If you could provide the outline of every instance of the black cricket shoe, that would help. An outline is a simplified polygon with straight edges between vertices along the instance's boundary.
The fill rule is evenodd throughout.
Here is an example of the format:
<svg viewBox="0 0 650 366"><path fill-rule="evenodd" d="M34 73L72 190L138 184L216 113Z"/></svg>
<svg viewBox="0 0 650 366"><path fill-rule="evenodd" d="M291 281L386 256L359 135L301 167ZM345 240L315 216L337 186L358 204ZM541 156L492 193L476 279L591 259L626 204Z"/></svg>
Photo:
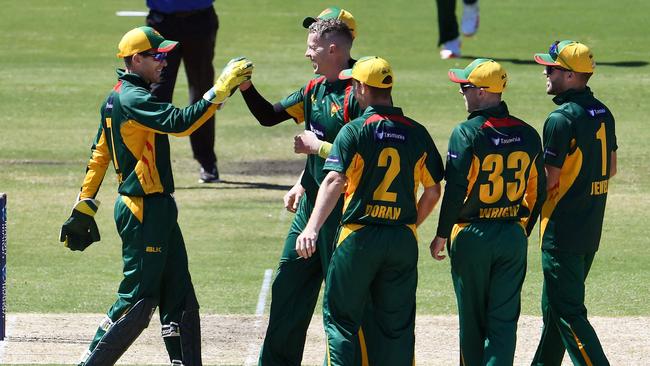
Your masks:
<svg viewBox="0 0 650 366"><path fill-rule="evenodd" d="M201 183L216 183L220 182L219 174L218 170L216 166L211 167L208 171L202 167L201 166L200 172L200 176L198 182Z"/></svg>

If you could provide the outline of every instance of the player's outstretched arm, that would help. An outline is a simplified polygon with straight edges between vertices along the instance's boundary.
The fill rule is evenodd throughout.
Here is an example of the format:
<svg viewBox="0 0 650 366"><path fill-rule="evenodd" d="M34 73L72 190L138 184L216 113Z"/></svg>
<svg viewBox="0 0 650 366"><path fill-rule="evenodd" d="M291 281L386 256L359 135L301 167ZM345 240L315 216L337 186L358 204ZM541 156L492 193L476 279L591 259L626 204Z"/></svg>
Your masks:
<svg viewBox="0 0 650 366"><path fill-rule="evenodd" d="M249 110L262 126L269 127L274 126L282 122L292 118L290 114L284 108L281 103L272 104L263 97L255 88L251 81L246 81L240 85L240 91Z"/></svg>
<svg viewBox="0 0 650 366"><path fill-rule="evenodd" d="M226 101L238 88L242 83L251 79L254 67L253 62L244 57L238 57L230 60L223 69L214 86L204 94L203 98L211 103L222 106Z"/></svg>

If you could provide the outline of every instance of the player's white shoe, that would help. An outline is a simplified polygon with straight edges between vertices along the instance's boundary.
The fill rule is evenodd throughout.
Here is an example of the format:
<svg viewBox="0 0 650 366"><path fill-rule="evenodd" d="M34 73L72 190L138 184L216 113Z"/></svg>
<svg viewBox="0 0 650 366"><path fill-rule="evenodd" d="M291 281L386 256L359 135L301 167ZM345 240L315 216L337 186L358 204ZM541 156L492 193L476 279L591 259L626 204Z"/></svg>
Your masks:
<svg viewBox="0 0 650 366"><path fill-rule="evenodd" d="M462 34L468 37L473 35L478 31L480 17L479 16L479 7L478 2L470 5L464 5L463 9L463 13L461 23L461 30Z"/></svg>
<svg viewBox="0 0 650 366"><path fill-rule="evenodd" d="M441 59L446 59L457 58L461 56L461 50L460 52L461 43L460 38L456 38L456 39L446 42L442 46L440 51L440 55Z"/></svg>

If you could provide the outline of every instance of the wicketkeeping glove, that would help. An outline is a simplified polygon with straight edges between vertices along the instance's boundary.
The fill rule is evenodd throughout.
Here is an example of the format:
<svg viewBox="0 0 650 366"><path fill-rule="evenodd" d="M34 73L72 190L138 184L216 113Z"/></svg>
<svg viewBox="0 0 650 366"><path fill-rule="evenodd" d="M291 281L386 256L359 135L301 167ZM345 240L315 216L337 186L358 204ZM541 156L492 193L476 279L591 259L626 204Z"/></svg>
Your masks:
<svg viewBox="0 0 650 366"><path fill-rule="evenodd" d="M253 63L245 57L240 57L230 60L224 68L213 87L204 94L203 99L215 104L223 104L237 89L239 85L243 82L251 79L252 74L254 67Z"/></svg>
<svg viewBox="0 0 650 366"><path fill-rule="evenodd" d="M60 232L60 241L64 242L64 246L74 251L82 251L92 243L100 240L100 234L94 218L94 216L97 211L100 202L93 199L82 199L74 205L71 215L63 225Z"/></svg>

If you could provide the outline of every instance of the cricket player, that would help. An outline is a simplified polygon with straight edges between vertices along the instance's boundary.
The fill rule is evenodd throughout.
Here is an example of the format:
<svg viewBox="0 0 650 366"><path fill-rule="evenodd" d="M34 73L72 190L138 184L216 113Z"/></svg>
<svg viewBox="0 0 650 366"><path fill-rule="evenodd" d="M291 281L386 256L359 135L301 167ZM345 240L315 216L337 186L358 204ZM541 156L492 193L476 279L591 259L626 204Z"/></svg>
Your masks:
<svg viewBox="0 0 650 366"><path fill-rule="evenodd" d="M545 66L546 90L558 107L550 113L544 124L544 161L547 178L548 198L542 209L541 218L542 263L544 283L541 303L544 323L541 338L532 365L560 365L566 348L574 365L609 365L597 336L587 317L587 310L584 304L585 296L585 282L599 246L607 196L609 179L616 174L616 156L617 144L614 118L608 108L594 96L587 84L596 69L592 53L585 44L569 40L553 42L548 53L535 54L534 58L537 63Z"/></svg>
<svg viewBox="0 0 650 366"><path fill-rule="evenodd" d="M511 115L502 97L508 79L505 69L492 59L476 59L463 69L451 69L448 74L451 81L459 84L459 93L463 96L469 116L466 120L455 127L449 140L445 178L446 184L436 236L430 246L432 256L439 261L446 257L441 254L446 244L451 263L451 272L458 305L460 333L460 364L468 366L479 365L512 365L515 351L517 321L520 314L520 294L526 271L527 257L527 238L535 223L545 197L545 184L541 140L535 129L523 121Z"/></svg>
<svg viewBox="0 0 650 366"><path fill-rule="evenodd" d="M418 254L416 226L423 222L435 205L440 195L440 180L444 177L442 160L427 130L419 123L405 116L401 109L393 106L391 94L394 78L391 66L382 58L372 56L359 59L352 68L342 72L340 77L345 80L352 78L355 97L364 111L362 115L344 126L337 136L323 169L328 172L319 189L314 209L305 228L297 239L296 250L301 257L311 258L321 250L318 244L322 230L332 211L336 210L342 193L344 198L344 209L335 250L328 270L324 297L323 312L327 343L327 365L354 365L356 354L355 339L362 323L367 302L372 302L374 318L381 332L374 334L380 347L369 353L368 364L398 366L414 364L415 299L417 282L417 264ZM418 189L421 184L425 189L418 201Z"/></svg>
<svg viewBox="0 0 650 366"><path fill-rule="evenodd" d="M338 80L339 72L350 67L354 62L349 55L355 33L356 24L350 12L337 8L327 8L317 18L307 17L302 24L308 28L307 47L305 55L311 62L317 76L300 89L273 105L264 99L249 81L242 84L240 89L250 111L263 126L273 126L291 118L297 123L304 123L306 131L295 137L294 146L296 152L308 154L304 171L296 183L284 197L284 205L287 210L296 213L286 238L273 285L269 322L259 359L259 365L301 365L307 331L327 269L333 249L334 238L342 209L342 200L321 231L318 254L306 260L298 256L295 250L296 239L305 226L313 207L319 187L324 176L322 168L332 143L342 126L361 113L354 97L350 80Z"/></svg>
<svg viewBox="0 0 650 366"><path fill-rule="evenodd" d="M100 124L93 144L83 183L71 216L62 226L60 240L71 250L82 250L100 238L94 216L100 203L95 199L111 160L117 175L119 195L115 203L114 216L119 235L122 239L123 279L119 286L117 299L100 325L80 364L86 366L113 365L147 326L155 309L159 307L163 338L172 365L201 366L201 343L199 307L190 276L185 245L177 220L177 207L173 197L174 187L170 158L168 135L187 136L206 122L236 89L241 82L250 78L253 66L251 62L242 58L231 60L223 71L216 83L198 102L182 109L160 102L150 93L150 84L159 81L167 53L177 46L177 42L166 40L151 27L140 27L127 32L120 41L117 56L125 60L126 70L117 69L118 81L102 104Z"/></svg>

